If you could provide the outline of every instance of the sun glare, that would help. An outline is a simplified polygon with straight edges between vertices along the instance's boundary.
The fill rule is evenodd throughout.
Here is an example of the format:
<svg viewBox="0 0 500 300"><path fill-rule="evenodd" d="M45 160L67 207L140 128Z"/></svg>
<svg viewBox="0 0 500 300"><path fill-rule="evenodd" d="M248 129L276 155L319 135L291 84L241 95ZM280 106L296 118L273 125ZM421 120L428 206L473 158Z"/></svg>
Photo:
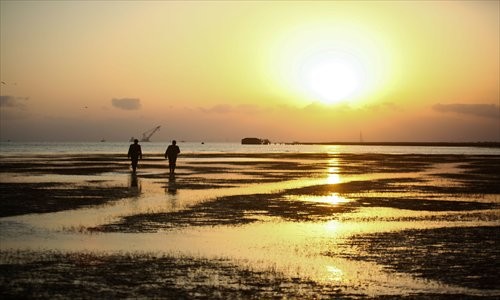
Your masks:
<svg viewBox="0 0 500 300"><path fill-rule="evenodd" d="M320 102L327 104L334 104L347 101L351 105L359 105L374 100L389 87L392 70L392 57L386 41L376 32L370 29L340 22L319 21L306 24L302 24L289 31L284 32L280 38L275 39L272 53L274 78L290 96L288 100L300 105L305 103Z"/></svg>
<svg viewBox="0 0 500 300"><path fill-rule="evenodd" d="M336 103L352 96L362 88L363 76L360 67L353 62L345 58L330 56L332 57L321 58L317 59L312 62L306 64L303 76L305 77L304 82L305 88L310 90L312 94L316 96L319 101L327 103Z"/></svg>

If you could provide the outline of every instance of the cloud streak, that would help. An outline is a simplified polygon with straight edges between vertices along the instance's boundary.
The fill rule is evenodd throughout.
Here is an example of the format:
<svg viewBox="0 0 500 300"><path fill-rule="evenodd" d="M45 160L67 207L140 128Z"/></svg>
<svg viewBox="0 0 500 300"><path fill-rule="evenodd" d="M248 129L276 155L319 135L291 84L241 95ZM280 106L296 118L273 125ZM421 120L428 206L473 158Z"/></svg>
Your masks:
<svg viewBox="0 0 500 300"><path fill-rule="evenodd" d="M202 112L207 113L227 114L232 113L253 114L258 113L262 111L257 105L243 105L233 106L229 104L220 104L209 108L202 108L204 107L199 108Z"/></svg>
<svg viewBox="0 0 500 300"><path fill-rule="evenodd" d="M112 101L112 106L119 109L128 110L136 110L140 109L141 106L140 99L136 98L113 98Z"/></svg>
<svg viewBox="0 0 500 300"><path fill-rule="evenodd" d="M1 97L0 95L0 107L20 108L22 109L25 108L25 102L30 99L28 98L30 97L19 97L6 95L2 95Z"/></svg>
<svg viewBox="0 0 500 300"><path fill-rule="evenodd" d="M500 117L499 106L492 104L442 104L439 103L433 106L433 108L435 111L443 113L457 113L466 115L470 115L487 118L491 118L495 119Z"/></svg>

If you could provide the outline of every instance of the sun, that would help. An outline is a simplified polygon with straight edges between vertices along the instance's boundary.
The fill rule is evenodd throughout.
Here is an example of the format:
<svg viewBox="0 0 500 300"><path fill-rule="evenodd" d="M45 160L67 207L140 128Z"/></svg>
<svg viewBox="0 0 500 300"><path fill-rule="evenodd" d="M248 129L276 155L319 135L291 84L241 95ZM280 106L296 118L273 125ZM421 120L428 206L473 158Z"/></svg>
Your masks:
<svg viewBox="0 0 500 300"><path fill-rule="evenodd" d="M370 28L340 20L318 20L304 23L283 31L272 40L268 58L262 61L270 72L265 76L271 80L272 86L279 95L289 103L302 107L318 102L328 105L345 104L354 107L359 107L377 100L385 96L395 84L394 61L397 57L386 38L378 32Z"/></svg>
<svg viewBox="0 0 500 300"><path fill-rule="evenodd" d="M335 53L327 53L325 54L317 55L307 60L306 61L301 71L302 75L302 83L306 92L319 101L330 104L345 101L355 96L362 91L364 83L364 76L362 66L357 62L355 58Z"/></svg>

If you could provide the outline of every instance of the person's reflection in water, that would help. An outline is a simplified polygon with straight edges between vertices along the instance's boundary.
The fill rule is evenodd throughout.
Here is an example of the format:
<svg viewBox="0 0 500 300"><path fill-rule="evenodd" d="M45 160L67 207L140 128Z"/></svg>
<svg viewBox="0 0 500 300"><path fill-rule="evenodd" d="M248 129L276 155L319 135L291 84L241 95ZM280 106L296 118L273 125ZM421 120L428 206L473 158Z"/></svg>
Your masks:
<svg viewBox="0 0 500 300"><path fill-rule="evenodd" d="M177 189L175 176L170 176L168 181L167 188L167 193L171 195L176 195L177 193Z"/></svg>
<svg viewBox="0 0 500 300"><path fill-rule="evenodd" d="M179 204L178 203L177 188L175 176L171 176L168 181L165 187L165 191L166 197L170 204L172 210L173 209L177 209Z"/></svg>
<svg viewBox="0 0 500 300"><path fill-rule="evenodd" d="M136 173L131 173L129 179L129 189L132 194L132 195L137 196L141 193L141 186L140 181L137 176Z"/></svg>

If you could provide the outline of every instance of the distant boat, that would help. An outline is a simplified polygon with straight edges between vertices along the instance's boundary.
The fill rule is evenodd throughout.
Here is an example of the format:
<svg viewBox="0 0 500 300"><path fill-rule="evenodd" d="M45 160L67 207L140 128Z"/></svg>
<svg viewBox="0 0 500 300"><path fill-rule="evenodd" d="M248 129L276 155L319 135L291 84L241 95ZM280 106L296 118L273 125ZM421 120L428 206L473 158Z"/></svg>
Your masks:
<svg viewBox="0 0 500 300"><path fill-rule="evenodd" d="M106 142L106 140L105 139L101 139L100 143L101 142Z"/></svg>

